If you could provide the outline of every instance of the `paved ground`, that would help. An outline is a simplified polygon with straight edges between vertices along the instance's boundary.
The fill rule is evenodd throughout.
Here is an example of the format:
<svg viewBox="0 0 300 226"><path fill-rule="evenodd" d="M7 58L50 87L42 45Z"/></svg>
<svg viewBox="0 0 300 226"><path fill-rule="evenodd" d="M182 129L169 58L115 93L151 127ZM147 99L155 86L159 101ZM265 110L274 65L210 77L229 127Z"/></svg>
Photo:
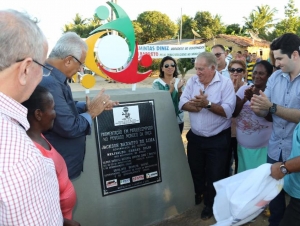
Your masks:
<svg viewBox="0 0 300 226"><path fill-rule="evenodd" d="M215 219L213 217L207 221L202 221L200 217L201 212L203 208L203 203L190 209L183 213L173 217L171 219L165 220L159 223L153 224L150 226L207 226L211 225L215 223ZM90 90L99 90L103 88L108 89L127 89L132 87L132 85L125 84L121 83L109 83L99 76L95 76L97 81L95 86ZM268 226L268 218L261 214L254 223L249 224L245 224L245 226ZM190 126L188 114L185 114L184 119L184 128L182 136L183 142L186 149L186 139L185 135L190 128ZM150 77L137 84L137 88L147 87L151 89L153 80L157 77ZM71 86L72 91L82 91L85 96L84 89L80 84L76 83L72 83ZM186 75L186 80L191 76L193 72L194 71L190 71L192 72Z"/></svg>

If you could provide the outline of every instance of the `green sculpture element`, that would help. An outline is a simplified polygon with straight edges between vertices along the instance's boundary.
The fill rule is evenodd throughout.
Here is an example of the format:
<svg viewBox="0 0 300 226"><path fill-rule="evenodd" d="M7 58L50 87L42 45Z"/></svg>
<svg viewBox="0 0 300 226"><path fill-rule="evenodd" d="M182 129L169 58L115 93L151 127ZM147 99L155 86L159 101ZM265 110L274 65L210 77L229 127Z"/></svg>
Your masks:
<svg viewBox="0 0 300 226"><path fill-rule="evenodd" d="M134 29L132 23L130 19L126 13L121 7L114 3L108 1L107 4L111 6L116 15L116 19L101 26L89 33L91 34L108 29L117 31L121 33L126 37L126 41L128 42L130 53L130 59L132 59L135 52L135 36ZM100 18L98 19L107 18L108 16L102 7L100 10L96 10L96 15ZM100 8L99 6L97 9ZM105 6L100 6L103 7Z"/></svg>

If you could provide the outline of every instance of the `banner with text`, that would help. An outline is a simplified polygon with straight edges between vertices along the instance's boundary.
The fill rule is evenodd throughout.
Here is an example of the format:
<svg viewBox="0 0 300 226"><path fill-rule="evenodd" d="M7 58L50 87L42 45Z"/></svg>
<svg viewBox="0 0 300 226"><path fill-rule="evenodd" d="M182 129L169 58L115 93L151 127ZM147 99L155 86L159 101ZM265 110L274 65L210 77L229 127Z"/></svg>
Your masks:
<svg viewBox="0 0 300 226"><path fill-rule="evenodd" d="M138 45L138 48L139 56L141 56L145 54L148 54L154 59L162 58L166 56L170 56L174 58L196 58L198 54L205 51L205 44L199 44L195 45Z"/></svg>

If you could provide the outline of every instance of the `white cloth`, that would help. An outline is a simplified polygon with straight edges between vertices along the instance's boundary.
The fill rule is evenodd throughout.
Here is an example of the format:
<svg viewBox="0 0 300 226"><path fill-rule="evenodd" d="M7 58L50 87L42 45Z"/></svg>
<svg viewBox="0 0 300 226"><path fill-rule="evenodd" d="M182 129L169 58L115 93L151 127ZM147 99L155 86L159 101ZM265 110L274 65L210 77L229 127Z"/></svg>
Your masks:
<svg viewBox="0 0 300 226"><path fill-rule="evenodd" d="M244 224L248 222L260 214L268 203L278 195L283 186L283 179L277 180L271 177L271 164L267 163L254 169L248 170L222 180L215 182L214 185L217 194L214 201L213 211L217 223L213 226L236 226Z"/></svg>

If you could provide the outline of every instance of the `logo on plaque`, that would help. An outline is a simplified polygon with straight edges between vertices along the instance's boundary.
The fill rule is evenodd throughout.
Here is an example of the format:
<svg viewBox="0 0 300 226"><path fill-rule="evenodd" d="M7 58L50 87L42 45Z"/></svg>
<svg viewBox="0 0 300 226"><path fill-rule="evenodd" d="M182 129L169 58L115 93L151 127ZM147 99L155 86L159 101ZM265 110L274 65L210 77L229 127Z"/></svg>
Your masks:
<svg viewBox="0 0 300 226"><path fill-rule="evenodd" d="M138 105L133 105L135 106L116 107L113 108L114 124L116 126L132 124L140 123L139 110Z"/></svg>

